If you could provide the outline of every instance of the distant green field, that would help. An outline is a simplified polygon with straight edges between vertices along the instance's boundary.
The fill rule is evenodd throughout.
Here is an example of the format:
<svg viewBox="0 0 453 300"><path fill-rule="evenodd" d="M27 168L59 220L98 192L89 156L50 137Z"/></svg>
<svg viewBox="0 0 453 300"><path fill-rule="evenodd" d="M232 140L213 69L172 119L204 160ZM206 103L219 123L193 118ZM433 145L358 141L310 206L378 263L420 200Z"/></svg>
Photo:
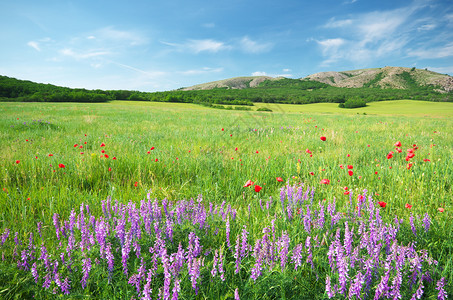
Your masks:
<svg viewBox="0 0 453 300"><path fill-rule="evenodd" d="M195 233L204 247L197 261L202 273L196 296L187 266L193 267L193 261L187 262L181 270L181 298L231 299L237 288L243 299L262 298L327 299L326 278L339 282L338 268L331 269L328 257L329 246L336 243L346 244L345 227L352 228L356 251L365 257L373 251L360 246L359 237L365 240L369 230L392 232L395 216L403 220L398 236L398 245L416 247L412 254L422 256L421 248L440 265L434 265L427 257L423 263L423 272L429 272L432 282L409 268L409 257L404 270L403 299L410 297L422 283L429 298L437 298L436 283L443 278L447 280L447 288L453 287L453 225L451 221L453 205L453 103L403 101L371 102L368 107L350 110L338 108L337 104L286 105L256 103L254 108L269 107L274 112L236 111L214 109L192 104L117 101L95 104L67 103L0 103L0 242L0 252L6 257L0 263L0 298L58 298L63 290L53 276L51 288L43 288L45 276L51 274L42 255L42 245L46 245L58 274L71 281L71 293L74 297L123 298L141 297L129 280L142 263L150 270L154 258L156 267L152 284L155 299L168 273L165 256L157 258L148 249L157 243L160 230L169 255L178 251L178 243L189 253L188 233ZM125 247L124 233L133 234L130 222L122 232L120 219L134 220L134 209L145 215L142 199L153 199L162 219L153 215L155 224L145 230L146 219L141 218L142 233L150 236L129 240L141 245L143 262L136 244ZM109 272L95 231L104 221L108 223L115 264L115 270ZM391 261L389 240L382 238L372 242L382 262L371 280L371 297L385 273L384 260ZM245 227L248 233L249 248L241 263L237 263L235 245ZM275 242L263 268L259 270L257 247L267 238ZM130 205L126 208L116 205L115 220L103 212L101 202L109 198ZM186 205L185 219L205 210L206 219L178 223L176 205ZM71 212L83 219L83 211L92 239L83 241L83 220L75 228L70 226ZM224 254L225 283L212 275L219 253ZM291 202L290 189L303 185L306 198L305 204ZM83 286L82 270L89 256L93 262L87 288ZM350 265L348 284L362 271L363 264ZM68 236L77 231L75 252L67 251ZM293 254L303 248L302 264L296 271ZM34 262L40 277L36 280L30 270ZM73 256L74 270L68 267L68 252ZM174 225L174 240L164 231ZM418 278L413 287L406 282L410 276ZM425 228L426 213L431 218L429 231ZM80 246L85 243L92 245L89 251ZM309 252L313 250L313 266L309 261ZM356 209L362 205L365 215L361 215ZM360 199L363 194L369 196L363 204ZM42 223L42 232L37 231L37 222ZM132 257L122 259L128 250ZM137 285L144 290L144 279ZM191 207L187 202L191 198L195 199ZM334 201L338 212L331 210ZM90 209L79 209L82 203ZM390 283L396 275L393 268Z"/></svg>

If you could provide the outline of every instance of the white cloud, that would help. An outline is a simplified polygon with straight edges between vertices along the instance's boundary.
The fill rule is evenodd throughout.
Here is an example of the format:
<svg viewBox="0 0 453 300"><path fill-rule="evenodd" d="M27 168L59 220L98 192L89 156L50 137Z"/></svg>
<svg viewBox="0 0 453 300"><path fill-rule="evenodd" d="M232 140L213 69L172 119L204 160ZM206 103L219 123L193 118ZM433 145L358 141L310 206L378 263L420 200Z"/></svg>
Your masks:
<svg viewBox="0 0 453 300"><path fill-rule="evenodd" d="M240 44L241 49L245 52L250 53L259 53L268 51L274 46L270 43L259 43L255 41L252 40L246 36L241 39Z"/></svg>
<svg viewBox="0 0 453 300"><path fill-rule="evenodd" d="M281 71L285 72L291 72L291 69L286 68Z"/></svg>
<svg viewBox="0 0 453 300"><path fill-rule="evenodd" d="M148 42L148 38L142 34L136 31L130 30L118 30L111 27L106 27L95 31L94 34L88 36L88 38L95 39L105 43L106 42L125 43L131 46L134 46L146 44Z"/></svg>
<svg viewBox="0 0 453 300"><path fill-rule="evenodd" d="M32 41L30 41L26 44L29 46L33 48L38 51L41 51L40 47L38 42Z"/></svg>
<svg viewBox="0 0 453 300"><path fill-rule="evenodd" d="M207 28L214 28L216 26L215 23L205 23L201 25L204 27Z"/></svg>
<svg viewBox="0 0 453 300"><path fill-rule="evenodd" d="M434 24L427 24L423 25L417 28L418 31L427 31L435 29L437 26Z"/></svg>
<svg viewBox="0 0 453 300"><path fill-rule="evenodd" d="M407 55L414 56L421 58L429 59L442 58L449 57L453 56L453 42L450 42L444 46L433 48L427 49L409 50Z"/></svg>
<svg viewBox="0 0 453 300"><path fill-rule="evenodd" d="M269 76L266 72L258 71L254 72L250 75L253 76Z"/></svg>
<svg viewBox="0 0 453 300"><path fill-rule="evenodd" d="M199 69L195 69L183 71L177 72L183 75L197 75L211 73L218 73L223 71L224 69L220 67L219 68L215 68L206 67Z"/></svg>
<svg viewBox="0 0 453 300"><path fill-rule="evenodd" d="M331 18L324 26L326 28L335 28L344 27L352 24L353 22L353 20L351 19L339 20L335 20L335 18Z"/></svg>
<svg viewBox="0 0 453 300"><path fill-rule="evenodd" d="M187 44L184 46L186 46L192 51L196 53L199 53L205 51L214 53L229 48L222 42L217 41L210 39L205 39L201 40L189 40Z"/></svg>
<svg viewBox="0 0 453 300"><path fill-rule="evenodd" d="M76 52L73 50L69 48L65 48L60 51L62 55L71 57L77 59L88 59L92 58L105 56L111 54L109 51L95 50L90 50L86 52Z"/></svg>

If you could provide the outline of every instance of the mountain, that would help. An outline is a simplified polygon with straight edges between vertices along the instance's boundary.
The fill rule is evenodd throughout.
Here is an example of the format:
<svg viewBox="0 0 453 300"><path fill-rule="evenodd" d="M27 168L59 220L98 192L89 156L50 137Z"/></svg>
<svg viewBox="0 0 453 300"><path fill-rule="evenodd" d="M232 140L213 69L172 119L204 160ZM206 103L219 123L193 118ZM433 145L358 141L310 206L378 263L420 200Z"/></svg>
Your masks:
<svg viewBox="0 0 453 300"><path fill-rule="evenodd" d="M382 68L364 69L350 71L336 72L322 72L307 76L304 79L314 80L338 87L356 88L367 87L381 88L404 89L409 89L420 86L436 86L440 92L448 92L453 91L453 77L448 75L441 74L424 69L397 67L386 67Z"/></svg>
<svg viewBox="0 0 453 300"><path fill-rule="evenodd" d="M442 93L453 91L453 77L448 75L438 73L424 69L409 68L401 67L385 67L383 68L361 69L357 70L336 72L335 71L315 73L299 80L307 81L316 81L336 87L347 88L368 88L391 89L402 89L407 90L421 88L427 88ZM208 90L217 88L236 89L242 89L262 87L268 81L274 81L283 79L282 77L274 78L266 76L258 76L254 77L239 77L200 84L190 87L180 89L181 91L200 90Z"/></svg>
<svg viewBox="0 0 453 300"><path fill-rule="evenodd" d="M251 88L256 87L261 83L267 80L275 80L277 79L267 76L251 76L247 77L238 77L211 82L200 84L191 87L183 88L179 89L183 91L198 90L207 90L217 88L238 89Z"/></svg>

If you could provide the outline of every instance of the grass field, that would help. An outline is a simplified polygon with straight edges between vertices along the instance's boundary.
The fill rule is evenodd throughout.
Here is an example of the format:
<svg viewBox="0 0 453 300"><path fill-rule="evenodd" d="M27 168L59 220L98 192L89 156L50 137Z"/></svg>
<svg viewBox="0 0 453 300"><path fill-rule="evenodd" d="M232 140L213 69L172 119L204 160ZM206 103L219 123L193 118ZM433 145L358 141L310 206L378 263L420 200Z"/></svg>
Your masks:
<svg viewBox="0 0 453 300"><path fill-rule="evenodd" d="M180 298L234 298L236 293L242 298L284 298L305 299L337 297L392 298L389 286L394 290L402 273L402 299L423 293L427 299L436 299L444 282L446 292L452 289L453 239L452 211L453 157L453 104L401 100L371 103L365 108L351 110L341 109L335 104L288 105L256 104L256 108L267 106L275 112L231 111L213 109L191 104L115 101L107 104L1 103L0 159L1 163L0 226L2 261L0 265L0 298L59 298L65 291L64 278L70 286L70 295L75 298L90 295L95 298L168 297L170 282ZM146 227L146 201L153 205L154 231ZM115 265L110 269L101 240L110 243ZM107 213L100 201L111 199L124 203ZM174 264L178 253L184 253L183 268L176 273ZM402 253L406 263L389 266ZM105 239L99 238L98 228L108 227ZM138 225L134 225L134 206L140 211ZM198 239L204 253L193 250ZM179 210L184 211L184 221L175 217ZM67 250L72 237L75 241L74 250ZM134 226L140 227L144 237L138 235ZM370 241L371 232L382 233ZM93 226L84 228L84 219ZM326 283L332 279L332 291ZM244 188L248 179L254 183ZM297 258L302 248L303 259Z"/></svg>

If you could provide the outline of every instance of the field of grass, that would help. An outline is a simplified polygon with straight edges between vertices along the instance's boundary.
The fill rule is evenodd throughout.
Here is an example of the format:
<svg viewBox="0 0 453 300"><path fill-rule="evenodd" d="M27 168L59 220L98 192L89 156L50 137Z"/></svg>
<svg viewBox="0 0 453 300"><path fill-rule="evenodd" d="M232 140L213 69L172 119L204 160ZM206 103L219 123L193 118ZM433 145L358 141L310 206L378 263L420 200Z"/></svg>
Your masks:
<svg viewBox="0 0 453 300"><path fill-rule="evenodd" d="M70 297L117 298L168 298L171 288L181 299L276 298L312 299L317 298L394 298L389 290L400 289L404 299L423 293L427 299L436 299L441 290L453 290L453 227L452 222L453 146L453 104L413 101L375 102L364 108L350 110L337 108L337 104L286 105L255 104L271 108L274 113L218 110L190 104L115 101L101 104L53 103L1 103L0 134L0 208L0 298L59 298L68 291ZM109 266L109 252L115 263ZM254 183L244 188L248 179ZM402 265L392 264L402 258Z"/></svg>

